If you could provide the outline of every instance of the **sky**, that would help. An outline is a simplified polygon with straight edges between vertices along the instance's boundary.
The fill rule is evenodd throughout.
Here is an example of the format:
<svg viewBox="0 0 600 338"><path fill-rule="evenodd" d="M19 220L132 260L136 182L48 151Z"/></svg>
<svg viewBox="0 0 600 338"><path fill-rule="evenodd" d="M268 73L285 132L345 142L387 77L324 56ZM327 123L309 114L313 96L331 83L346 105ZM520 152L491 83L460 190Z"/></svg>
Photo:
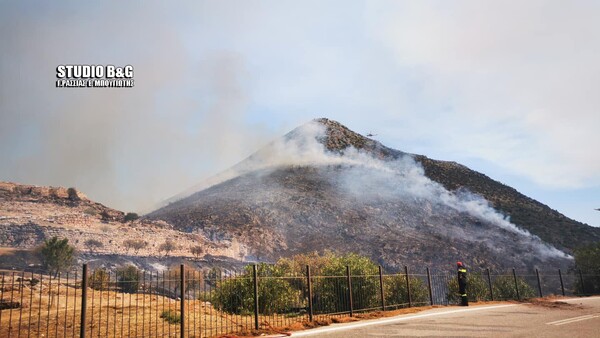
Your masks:
<svg viewBox="0 0 600 338"><path fill-rule="evenodd" d="M600 20L600 1L296 1L84 2L0 1L0 180L30 184L76 187L91 198L120 210L141 212L235 164L270 141L314 118L329 117L360 133L377 133L376 139L389 147L438 159L456 161L511 186L574 219L597 227L600 222L600 175L600 94ZM131 88L55 88L56 66L63 64L133 65L135 86Z"/></svg>

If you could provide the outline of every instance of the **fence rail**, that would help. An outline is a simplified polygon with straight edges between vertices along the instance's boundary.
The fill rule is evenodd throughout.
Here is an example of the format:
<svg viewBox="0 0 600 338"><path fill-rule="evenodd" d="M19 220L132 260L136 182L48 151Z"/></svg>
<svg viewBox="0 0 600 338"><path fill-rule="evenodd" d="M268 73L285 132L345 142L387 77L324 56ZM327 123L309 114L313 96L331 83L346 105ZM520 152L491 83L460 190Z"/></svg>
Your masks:
<svg viewBox="0 0 600 338"><path fill-rule="evenodd" d="M353 274L349 266L343 275L323 275L314 272L307 266L305 272L296 275L278 274L260 270L255 266L243 273L207 273L183 268L159 272L140 271L132 267L114 272L98 269L90 272L84 264L81 273L66 273L53 276L28 272L0 272L0 337L153 337L211 337L233 333L248 333L257 329L290 328L296 324L342 316L353 316L361 312L385 311L414 306L457 304L458 300L456 273L452 272L420 271L405 269L399 273L387 274L380 267L378 273L366 275ZM522 299L551 295L584 296L600 292L600 272L571 271L567 273L557 269L544 271L504 271L495 273L488 270L470 272L468 293L471 301Z"/></svg>

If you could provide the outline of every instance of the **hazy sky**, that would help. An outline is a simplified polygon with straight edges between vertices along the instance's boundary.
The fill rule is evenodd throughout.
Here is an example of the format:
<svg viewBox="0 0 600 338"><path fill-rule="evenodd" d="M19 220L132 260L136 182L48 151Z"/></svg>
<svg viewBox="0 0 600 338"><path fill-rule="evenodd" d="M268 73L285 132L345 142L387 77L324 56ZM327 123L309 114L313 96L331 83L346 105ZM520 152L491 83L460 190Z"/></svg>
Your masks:
<svg viewBox="0 0 600 338"><path fill-rule="evenodd" d="M0 180L42 185L75 186L92 198L119 209L141 211L234 164L270 140L315 117L330 117L363 134L373 131L379 140L390 147L439 159L458 161L509 185L579 221L600 227L600 182L600 61L600 1L263 1L119 2L109 3L0 1ZM54 88L58 64L97 64L134 65L135 87L127 89Z"/></svg>

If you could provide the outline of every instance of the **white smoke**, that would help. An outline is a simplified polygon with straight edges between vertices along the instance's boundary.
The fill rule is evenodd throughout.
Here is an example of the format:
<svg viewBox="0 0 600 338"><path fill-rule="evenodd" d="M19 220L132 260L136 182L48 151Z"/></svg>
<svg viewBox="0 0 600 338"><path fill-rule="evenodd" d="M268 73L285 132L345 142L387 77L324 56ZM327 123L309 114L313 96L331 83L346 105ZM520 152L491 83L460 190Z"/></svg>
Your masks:
<svg viewBox="0 0 600 338"><path fill-rule="evenodd" d="M211 185L248 173L264 175L277 168L288 166L335 166L344 168L329 177L337 187L360 201L388 200L397 199L431 205L436 208L448 208L460 213L465 213L476 219L520 236L520 244L533 247L537 255L546 258L573 258L563 252L549 245L536 236L510 222L509 218L494 210L484 198L464 190L453 192L447 190L440 184L429 179L425 174L423 169L409 154L392 161L375 158L370 154L352 147L344 149L342 153L328 151L321 141L326 137L326 129L324 125L315 121L301 126L282 139L275 141L231 169L196 187L207 188ZM495 241L484 234L468 234L463 231L461 233L445 234L451 236L463 236L483 243L499 252L504 248L495 248ZM194 191L188 191L187 195Z"/></svg>

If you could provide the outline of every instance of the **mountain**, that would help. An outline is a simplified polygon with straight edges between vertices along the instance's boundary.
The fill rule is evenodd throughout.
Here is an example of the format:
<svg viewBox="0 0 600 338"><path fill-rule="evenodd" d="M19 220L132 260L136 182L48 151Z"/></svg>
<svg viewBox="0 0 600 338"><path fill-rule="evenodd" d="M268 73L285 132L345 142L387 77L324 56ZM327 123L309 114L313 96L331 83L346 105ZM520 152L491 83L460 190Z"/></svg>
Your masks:
<svg viewBox="0 0 600 338"><path fill-rule="evenodd" d="M299 127L203 185L200 190L187 195L145 216L149 219L167 221L180 231L203 234L210 240L241 242L240 254L256 260L273 260L298 253L329 250L364 254L390 268L428 265L446 267L457 260L467 261L471 266L497 268L547 266L568 266L573 261L569 255L576 246L600 240L600 230L577 222L501 183L457 163L439 161L389 148L376 141L355 133L339 123L328 119L318 119Z"/></svg>

